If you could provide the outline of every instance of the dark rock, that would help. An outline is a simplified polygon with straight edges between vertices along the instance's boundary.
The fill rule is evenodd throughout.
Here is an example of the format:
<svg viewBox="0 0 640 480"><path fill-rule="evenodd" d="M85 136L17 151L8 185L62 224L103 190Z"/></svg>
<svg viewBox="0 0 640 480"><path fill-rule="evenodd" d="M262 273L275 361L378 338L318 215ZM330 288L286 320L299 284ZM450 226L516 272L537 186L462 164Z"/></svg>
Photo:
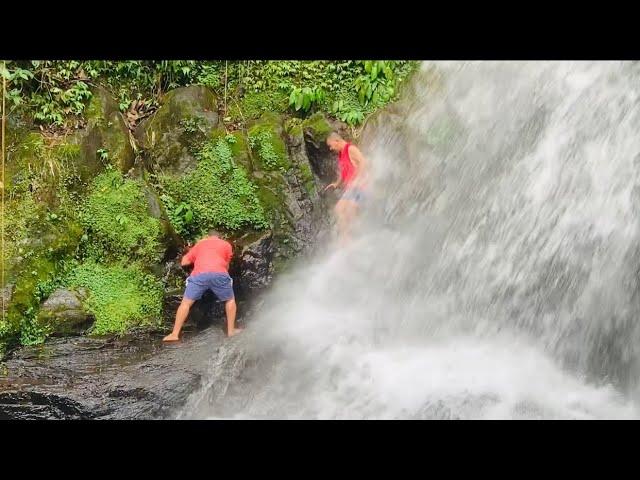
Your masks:
<svg viewBox="0 0 640 480"><path fill-rule="evenodd" d="M147 201L150 215L160 221L162 232L161 242L164 247L164 261L175 257L179 249L185 245L184 241L176 232L171 223L161 200L156 192L147 182L143 180L143 191Z"/></svg>
<svg viewBox="0 0 640 480"><path fill-rule="evenodd" d="M261 290L271 282L273 274L273 258L275 251L272 234L270 231L263 234L256 239L256 235L244 237L238 240L239 251L235 258L235 261L230 273L234 279L234 288L236 295L241 297L246 296L253 292Z"/></svg>
<svg viewBox="0 0 640 480"><path fill-rule="evenodd" d="M344 123L336 121L330 121L319 112L303 122L302 127L307 148L309 160L315 174L320 180L326 184L330 183L336 180L337 176L337 167L336 154L330 151L326 144L327 137L331 131L337 131L344 139L349 139L347 127Z"/></svg>
<svg viewBox="0 0 640 480"><path fill-rule="evenodd" d="M103 339L83 337L70 337L53 339L44 345L23 348L12 353L5 363L6 373L0 376L0 419L148 419L174 416L176 412L200 386L207 373L211 356L233 347L234 341L225 339L223 330L217 327L205 330L196 335L187 332L180 344L162 344L160 336L153 338L148 337L113 339Z"/></svg>

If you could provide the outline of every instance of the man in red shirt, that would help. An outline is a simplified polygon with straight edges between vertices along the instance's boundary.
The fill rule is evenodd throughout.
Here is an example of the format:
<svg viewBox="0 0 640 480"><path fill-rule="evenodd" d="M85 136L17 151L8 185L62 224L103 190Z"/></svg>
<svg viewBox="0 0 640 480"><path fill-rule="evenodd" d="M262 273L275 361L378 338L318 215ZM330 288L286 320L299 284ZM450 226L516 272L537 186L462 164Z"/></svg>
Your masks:
<svg viewBox="0 0 640 480"><path fill-rule="evenodd" d="M365 200L366 179L368 168L367 162L358 147L344 140L337 132L332 132L327 138L326 143L330 150L338 153L338 180L328 185L325 189L344 187L344 191L342 196L335 206L338 228L342 242L346 243L350 238L350 229L359 207Z"/></svg>
<svg viewBox="0 0 640 480"><path fill-rule="evenodd" d="M225 309L227 320L227 333L229 337L239 333L243 329L235 328L236 304L233 289L233 281L228 273L229 264L233 255L231 243L220 238L218 232L211 230L208 237L196 243L181 260L181 266L194 265L193 271L187 279L187 283L182 302L177 311L173 332L162 340L165 341L177 341L183 325L186 320L191 307L207 290L211 290L220 300L225 302Z"/></svg>

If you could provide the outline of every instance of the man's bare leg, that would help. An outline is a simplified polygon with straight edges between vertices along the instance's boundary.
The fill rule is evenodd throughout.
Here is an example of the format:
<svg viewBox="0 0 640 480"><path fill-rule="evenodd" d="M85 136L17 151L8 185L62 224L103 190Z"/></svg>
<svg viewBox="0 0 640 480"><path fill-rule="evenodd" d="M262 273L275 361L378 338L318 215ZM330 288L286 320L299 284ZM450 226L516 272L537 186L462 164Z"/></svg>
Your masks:
<svg viewBox="0 0 640 480"><path fill-rule="evenodd" d="M181 331L182 327L186 320L188 316L191 307L195 301L187 298L183 298L181 303L176 313L176 318L173 330L171 334L164 337L163 341L167 342L171 341L175 341L179 340L179 335Z"/></svg>
<svg viewBox="0 0 640 480"><path fill-rule="evenodd" d="M237 307L236 305L235 298L225 301L225 309L227 320L227 334L229 337L233 336L238 333L240 333L243 329L235 327L235 323Z"/></svg>

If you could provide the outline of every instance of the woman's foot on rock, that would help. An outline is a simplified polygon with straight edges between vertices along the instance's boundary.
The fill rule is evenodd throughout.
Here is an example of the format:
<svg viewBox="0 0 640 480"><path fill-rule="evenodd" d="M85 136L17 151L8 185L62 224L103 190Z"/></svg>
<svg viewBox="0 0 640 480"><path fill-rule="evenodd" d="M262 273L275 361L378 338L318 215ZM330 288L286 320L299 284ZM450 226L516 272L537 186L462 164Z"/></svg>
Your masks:
<svg viewBox="0 0 640 480"><path fill-rule="evenodd" d="M171 334L163 338L163 342L174 342L179 340L179 338L177 335Z"/></svg>

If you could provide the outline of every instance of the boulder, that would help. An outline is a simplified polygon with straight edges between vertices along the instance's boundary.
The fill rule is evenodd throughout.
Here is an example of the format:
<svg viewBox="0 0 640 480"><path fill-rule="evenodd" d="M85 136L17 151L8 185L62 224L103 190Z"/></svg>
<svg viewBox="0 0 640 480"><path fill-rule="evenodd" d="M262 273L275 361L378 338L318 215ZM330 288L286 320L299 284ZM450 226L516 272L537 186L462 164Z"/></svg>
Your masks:
<svg viewBox="0 0 640 480"><path fill-rule="evenodd" d="M75 291L64 289L56 289L41 306L38 316L38 322L42 325L47 326L54 335L75 335L82 334L92 322L92 316L83 308L83 302L87 295L86 290L82 289Z"/></svg>
<svg viewBox="0 0 640 480"><path fill-rule="evenodd" d="M164 173L173 174L183 174L197 166L197 161L193 154L193 147L195 143L216 134L218 130L217 100L214 94L206 86L194 85L188 87L178 88L169 92L163 99L161 107L150 117L142 121L135 130L135 137L145 152L149 166L154 170L159 169Z"/></svg>

